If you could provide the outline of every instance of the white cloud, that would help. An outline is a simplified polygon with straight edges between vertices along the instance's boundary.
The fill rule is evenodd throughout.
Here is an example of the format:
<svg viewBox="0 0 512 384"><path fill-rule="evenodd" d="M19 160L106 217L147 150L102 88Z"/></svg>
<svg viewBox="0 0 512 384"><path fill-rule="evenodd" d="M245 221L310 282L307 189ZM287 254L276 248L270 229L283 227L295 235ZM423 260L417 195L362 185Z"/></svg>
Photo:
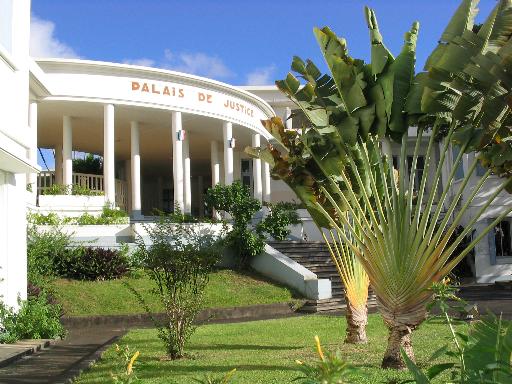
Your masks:
<svg viewBox="0 0 512 384"><path fill-rule="evenodd" d="M141 66L149 67L153 67L157 64L156 63L154 60L147 58L142 58L138 59L127 59L123 60L123 63L126 64Z"/></svg>
<svg viewBox="0 0 512 384"><path fill-rule="evenodd" d="M146 58L132 59L127 59L122 62L129 64L149 66L162 68L211 78L224 79L234 76L234 74L224 63L218 56L210 55L200 52L181 52L175 53L168 49L166 49L161 60L155 60Z"/></svg>
<svg viewBox="0 0 512 384"><path fill-rule="evenodd" d="M274 74L276 70L276 65L272 64L272 65L265 67L257 69L247 74L247 78L246 85L270 85L274 83Z"/></svg>
<svg viewBox="0 0 512 384"><path fill-rule="evenodd" d="M31 20L30 52L32 57L41 58L45 57L48 58L78 58L79 56L71 47L57 39L54 35L55 29L55 24L50 21L41 19L33 14Z"/></svg>

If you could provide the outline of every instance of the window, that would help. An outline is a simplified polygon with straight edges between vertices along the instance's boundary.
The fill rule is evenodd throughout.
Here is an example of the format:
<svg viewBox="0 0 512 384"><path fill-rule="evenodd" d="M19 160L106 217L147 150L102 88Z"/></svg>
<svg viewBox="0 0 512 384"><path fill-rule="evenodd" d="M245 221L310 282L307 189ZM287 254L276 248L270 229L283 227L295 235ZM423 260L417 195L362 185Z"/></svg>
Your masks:
<svg viewBox="0 0 512 384"><path fill-rule="evenodd" d="M12 49L12 0L0 0L0 44L7 52L11 53Z"/></svg>
<svg viewBox="0 0 512 384"><path fill-rule="evenodd" d="M173 208L173 195L174 193L172 189L168 188L164 188L162 191L162 210L167 213L171 212Z"/></svg>
<svg viewBox="0 0 512 384"><path fill-rule="evenodd" d="M456 180L463 179L464 177L463 163L462 158L458 165L456 170L454 179ZM460 147L458 146L453 145L452 148L452 152L453 162L454 164L460 152Z"/></svg>
<svg viewBox="0 0 512 384"><path fill-rule="evenodd" d="M505 220L497 224L495 228L494 227L495 239L496 255L497 257L504 256L512 256L512 250L511 227L511 221Z"/></svg>
<svg viewBox="0 0 512 384"><path fill-rule="evenodd" d="M414 191L418 191L424 171L424 164L425 166L424 156L418 156L417 158L414 179ZM408 156L407 159L408 175L412 174L411 173L412 166L413 160L413 156Z"/></svg>
<svg viewBox="0 0 512 384"><path fill-rule="evenodd" d="M248 187L252 194L252 184L253 180L252 169L252 160L250 159L242 159L241 162L241 181L243 185Z"/></svg>

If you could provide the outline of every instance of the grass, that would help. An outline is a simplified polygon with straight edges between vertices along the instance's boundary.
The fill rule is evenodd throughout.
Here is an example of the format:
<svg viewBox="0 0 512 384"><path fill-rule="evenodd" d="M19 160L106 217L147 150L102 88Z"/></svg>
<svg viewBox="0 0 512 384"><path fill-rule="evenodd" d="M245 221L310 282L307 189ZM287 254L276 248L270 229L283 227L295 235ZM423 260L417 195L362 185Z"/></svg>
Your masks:
<svg viewBox="0 0 512 384"><path fill-rule="evenodd" d="M52 284L52 289L57 299L63 306L66 316L119 315L144 313L134 296L123 283L127 282L141 293L153 311L158 312L163 310L158 302L156 296L149 293L155 285L147 276L139 276L107 281L80 281L64 279L57 279ZM206 308L243 306L258 304L267 304L294 301L292 290L285 287L277 285L253 274L241 273L228 270L221 270L212 273L205 294L205 304Z"/></svg>
<svg viewBox="0 0 512 384"><path fill-rule="evenodd" d="M200 327L191 338L187 348L190 358L174 361L165 361L163 346L153 329L135 330L128 333L120 342L120 346L129 345L133 351L139 350L141 354L135 366L135 372L143 384L170 383L194 383L193 378L201 379L207 374L218 377L234 368L238 369L233 379L233 384L280 383L289 383L301 373L296 370L296 359L310 361L316 360L313 337L318 334L325 350L332 351L339 349L345 359L357 368L352 383L397 383L410 377L408 373L380 369L380 365L387 341L387 331L379 315L370 315L368 327L369 345L343 345L345 318L321 315L312 315L302 317L232 324L213 324ZM414 333L413 340L417 361L422 369L427 365L428 357L436 350L447 342L450 330L443 324L425 323ZM76 382L80 384L107 383L111 373L124 369L112 346L104 354L101 360L88 371L82 374Z"/></svg>

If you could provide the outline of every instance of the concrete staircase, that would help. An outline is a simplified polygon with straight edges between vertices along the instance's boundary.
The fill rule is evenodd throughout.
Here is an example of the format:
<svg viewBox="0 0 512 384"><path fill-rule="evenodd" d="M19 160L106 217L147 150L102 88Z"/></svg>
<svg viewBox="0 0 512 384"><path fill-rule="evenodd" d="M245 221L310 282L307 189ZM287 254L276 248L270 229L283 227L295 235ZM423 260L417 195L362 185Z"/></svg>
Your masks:
<svg viewBox="0 0 512 384"><path fill-rule="evenodd" d="M320 278L331 280L332 294L332 299L314 300L308 300L299 311L311 313L342 310L345 306L345 302L343 289L343 285L338 274L336 267L332 260L328 249L324 242L318 241L311 241L307 242L301 241L276 241L267 243L272 247L284 254L314 273Z"/></svg>

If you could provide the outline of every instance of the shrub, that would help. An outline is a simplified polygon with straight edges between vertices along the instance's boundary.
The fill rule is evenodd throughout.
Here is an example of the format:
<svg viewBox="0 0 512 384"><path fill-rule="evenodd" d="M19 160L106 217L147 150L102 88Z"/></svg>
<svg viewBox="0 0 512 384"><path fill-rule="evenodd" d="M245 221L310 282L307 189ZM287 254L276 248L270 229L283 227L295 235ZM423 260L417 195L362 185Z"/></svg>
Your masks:
<svg viewBox="0 0 512 384"><path fill-rule="evenodd" d="M283 241L290 235L291 231L288 227L291 225L299 224L301 222L297 213L297 205L289 202L279 202L275 204L269 203L267 205L269 212L257 226L258 232L263 233L265 232L272 236L275 240Z"/></svg>
<svg viewBox="0 0 512 384"><path fill-rule="evenodd" d="M109 280L119 278L126 274L129 270L129 264L127 256L127 249L115 250L100 248L84 247L80 247L70 252L66 252L62 258L55 261L58 275L72 279L85 280Z"/></svg>
<svg viewBox="0 0 512 384"><path fill-rule="evenodd" d="M34 213L29 213L27 216L27 220L30 224L39 225L102 225L121 224L125 224L129 222L128 214L124 210L112 208L107 204L103 208L101 215L97 216L91 215L90 213L86 212L77 217L67 217L61 218L56 214L52 212L48 214Z"/></svg>
<svg viewBox="0 0 512 384"><path fill-rule="evenodd" d="M354 368L352 367L343 360L339 351L333 353L323 352L318 336L315 336L316 350L320 359L312 364L309 364L298 360L295 362L299 365L299 369L304 374L293 380L303 384L344 384L353 383L349 378L350 373L354 371Z"/></svg>
<svg viewBox="0 0 512 384"><path fill-rule="evenodd" d="M29 224L40 225L58 225L60 224L62 220L60 218L57 214L52 212L48 214L43 214L35 212L31 212L27 214L27 220Z"/></svg>
<svg viewBox="0 0 512 384"><path fill-rule="evenodd" d="M70 186L66 185L58 184L53 184L52 186L42 191L42 195L76 195L95 196L99 196L104 194L104 192L96 190L91 189L80 185L74 184Z"/></svg>
<svg viewBox="0 0 512 384"><path fill-rule="evenodd" d="M70 236L62 231L59 227L55 226L50 230L38 231L36 227L32 225L27 228L27 258L28 280L31 283L37 285L44 285L47 279L58 275L57 261L69 256L69 253L73 253L74 249L68 249L71 244Z"/></svg>
<svg viewBox="0 0 512 384"><path fill-rule="evenodd" d="M446 371L450 371L451 383L488 383L501 384L510 383L512 378L512 322L505 320L490 313L484 317L470 323L467 332L456 332L453 321L449 313L466 311L467 303L456 296L457 287L449 285L446 281L442 283L434 283L431 289L433 293L434 301L428 305L427 309L437 308L440 313L439 317L444 320L452 335L452 342L439 348L429 359L433 361L440 357L456 358L457 362L443 363L434 365L424 372L416 365L402 349L401 352L408 369L414 377L414 382L421 384L432 384L437 376Z"/></svg>
<svg viewBox="0 0 512 384"><path fill-rule="evenodd" d="M223 211L230 215L233 221L233 228L228 237L229 244L235 249L239 259L239 268L247 268L251 259L261 253L264 247L264 243L262 234L253 231L250 225L253 215L261 209L261 205L259 201L250 196L250 192L248 187L237 181L230 185L224 186L219 184L212 188L208 189L206 196L206 201L208 206L218 211Z"/></svg>
<svg viewBox="0 0 512 384"><path fill-rule="evenodd" d="M215 235L203 228L182 223L176 223L162 215L154 226L144 226L151 240L148 245L140 235L136 239L138 250L136 254L139 264L147 273L156 286L151 292L158 296L165 310L165 319L162 323L153 318L155 325L158 329L158 336L164 342L166 350L172 360L183 357L185 344L195 329L193 323L197 315L203 306L203 294L209 279L209 274L220 258L222 250L221 235ZM150 314L150 310L139 293L132 287L127 284L128 288L134 293L145 310Z"/></svg>
<svg viewBox="0 0 512 384"><path fill-rule="evenodd" d="M0 305L0 323L3 325L0 333L0 343L13 343L21 339L49 339L59 337L64 337L65 331L59 319L61 314L61 310L60 306L48 303L46 294L43 293L38 296L27 300L20 303L20 308L17 313L3 304Z"/></svg>

